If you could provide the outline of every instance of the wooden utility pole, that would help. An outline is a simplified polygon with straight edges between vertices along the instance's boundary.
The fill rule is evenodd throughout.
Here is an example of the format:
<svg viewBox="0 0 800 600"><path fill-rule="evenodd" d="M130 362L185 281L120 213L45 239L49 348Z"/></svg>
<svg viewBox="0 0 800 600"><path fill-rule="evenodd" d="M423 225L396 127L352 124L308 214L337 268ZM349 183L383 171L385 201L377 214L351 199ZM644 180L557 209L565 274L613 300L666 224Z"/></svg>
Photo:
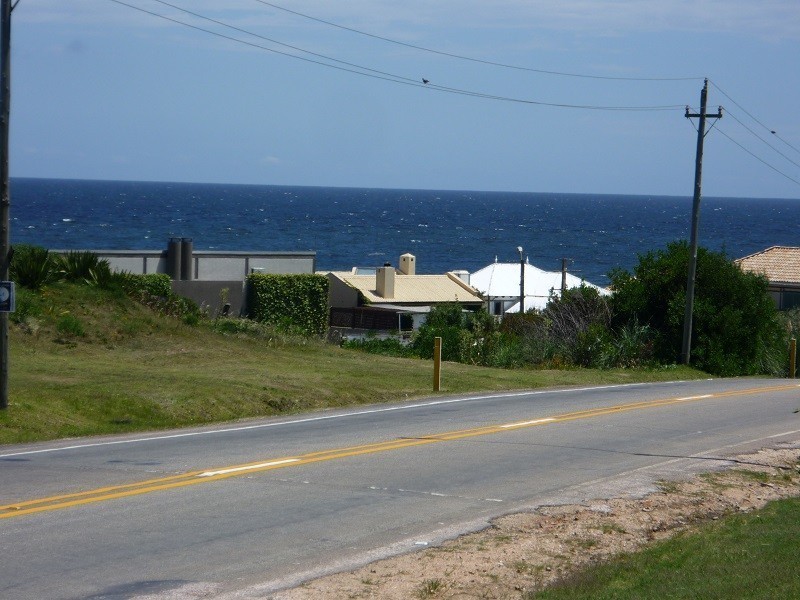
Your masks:
<svg viewBox="0 0 800 600"><path fill-rule="evenodd" d="M11 59L10 54L11 12L13 8L11 0L0 0L0 163L0 280L8 282L9 276L10 226L9 211L10 202L9 179L9 153L10 89ZM0 312L0 409L6 409L8 405L8 368L9 324L7 312Z"/></svg>
<svg viewBox="0 0 800 600"><path fill-rule="evenodd" d="M701 94L701 106L699 114L690 113L690 107L686 106L685 118L699 118L696 158L690 246L690 256L687 281L687 288L683 335L682 352L681 356L683 364L689 365L690 359L694 296L696 267L697 263L699 216L701 197L703 146L705 136L706 118L713 118L718 119L722 117L722 107L719 107L717 114L706 115L708 86L708 81L706 78Z"/></svg>

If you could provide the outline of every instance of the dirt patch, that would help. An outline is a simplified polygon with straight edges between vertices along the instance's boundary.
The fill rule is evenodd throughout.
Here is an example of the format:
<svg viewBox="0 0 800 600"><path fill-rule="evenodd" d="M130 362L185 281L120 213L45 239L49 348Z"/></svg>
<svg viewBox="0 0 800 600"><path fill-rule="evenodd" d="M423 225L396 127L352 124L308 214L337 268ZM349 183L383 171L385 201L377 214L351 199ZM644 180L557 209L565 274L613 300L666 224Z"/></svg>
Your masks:
<svg viewBox="0 0 800 600"><path fill-rule="evenodd" d="M661 482L659 491L638 499L613 499L574 505L541 507L532 512L508 515L494 520L489 528L422 551L375 562L357 570L324 577L273 595L274 600L337 599L373 599L444 598L448 599L519 598L529 591L539 590L556 580L591 564L621 553L634 551L655 540L663 539L695 525L727 514L757 510L772 500L800 495L800 449L795 443L788 448L765 449L755 453L731 458L731 468L692 477L684 481Z"/></svg>

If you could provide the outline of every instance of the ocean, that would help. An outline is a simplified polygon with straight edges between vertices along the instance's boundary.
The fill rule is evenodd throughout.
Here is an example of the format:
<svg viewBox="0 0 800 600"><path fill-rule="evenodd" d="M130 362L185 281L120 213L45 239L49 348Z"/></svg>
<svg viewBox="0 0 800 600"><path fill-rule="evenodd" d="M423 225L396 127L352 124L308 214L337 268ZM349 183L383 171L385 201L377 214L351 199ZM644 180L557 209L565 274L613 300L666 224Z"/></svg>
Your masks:
<svg viewBox="0 0 800 600"><path fill-rule="evenodd" d="M400 255L409 251L417 257L417 273L439 273L462 269L472 272L494 261L517 262L519 245L532 264L546 270L560 270L562 257L570 260L568 271L593 283L606 286L610 269L633 269L639 254L666 247L669 242L689 238L692 197L380 189L13 178L11 182L11 241L59 249L165 249L170 237L192 237L195 249L230 251L316 251L318 270L347 270L354 266L375 267L388 262L396 266ZM759 199L707 197L701 203L699 245L739 258L774 245L800 245L800 199Z"/></svg>

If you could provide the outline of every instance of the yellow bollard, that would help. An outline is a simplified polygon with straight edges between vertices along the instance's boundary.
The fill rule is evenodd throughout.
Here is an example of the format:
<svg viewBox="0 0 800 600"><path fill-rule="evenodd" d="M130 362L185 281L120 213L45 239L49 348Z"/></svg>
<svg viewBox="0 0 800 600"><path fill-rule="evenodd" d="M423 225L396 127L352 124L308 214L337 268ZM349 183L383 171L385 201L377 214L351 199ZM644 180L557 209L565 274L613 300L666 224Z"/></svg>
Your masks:
<svg viewBox="0 0 800 600"><path fill-rule="evenodd" d="M442 337L435 337L434 344L434 372L433 391L437 392L440 391L441 385L441 361L442 341Z"/></svg>

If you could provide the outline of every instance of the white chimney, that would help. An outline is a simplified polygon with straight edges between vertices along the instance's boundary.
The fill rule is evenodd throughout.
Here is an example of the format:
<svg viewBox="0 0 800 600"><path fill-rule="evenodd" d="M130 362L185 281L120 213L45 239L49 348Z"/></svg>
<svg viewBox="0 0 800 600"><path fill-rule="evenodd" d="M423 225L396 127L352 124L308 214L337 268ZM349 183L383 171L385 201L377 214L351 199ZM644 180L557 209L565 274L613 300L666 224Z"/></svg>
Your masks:
<svg viewBox="0 0 800 600"><path fill-rule="evenodd" d="M465 270L457 270L452 272L455 276L468 285L470 285L470 275L469 271Z"/></svg>
<svg viewBox="0 0 800 600"><path fill-rule="evenodd" d="M402 274L409 275L415 275L416 267L415 260L415 256L409 253L401 255L400 260L399 269Z"/></svg>
<svg viewBox="0 0 800 600"><path fill-rule="evenodd" d="M395 289L395 269L390 266L377 268L376 277L376 290L378 295L384 298L393 298Z"/></svg>

